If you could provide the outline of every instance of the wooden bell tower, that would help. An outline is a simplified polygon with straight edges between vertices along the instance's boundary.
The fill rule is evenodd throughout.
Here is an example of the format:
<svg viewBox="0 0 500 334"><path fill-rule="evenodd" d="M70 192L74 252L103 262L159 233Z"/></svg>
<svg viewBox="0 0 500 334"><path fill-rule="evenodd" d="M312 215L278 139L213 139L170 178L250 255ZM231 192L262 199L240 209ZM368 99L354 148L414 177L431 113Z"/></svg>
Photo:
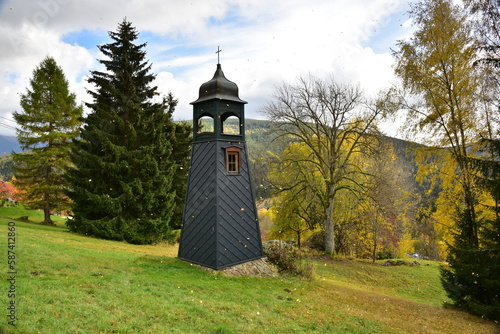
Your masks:
<svg viewBox="0 0 500 334"><path fill-rule="evenodd" d="M247 102L239 98L237 85L225 78L219 62L212 80L202 84L199 90L199 98L193 102L193 139L191 157L178 257L190 262L217 269L257 259L263 257L262 245L258 220L249 170L247 151L245 141L244 106Z"/></svg>

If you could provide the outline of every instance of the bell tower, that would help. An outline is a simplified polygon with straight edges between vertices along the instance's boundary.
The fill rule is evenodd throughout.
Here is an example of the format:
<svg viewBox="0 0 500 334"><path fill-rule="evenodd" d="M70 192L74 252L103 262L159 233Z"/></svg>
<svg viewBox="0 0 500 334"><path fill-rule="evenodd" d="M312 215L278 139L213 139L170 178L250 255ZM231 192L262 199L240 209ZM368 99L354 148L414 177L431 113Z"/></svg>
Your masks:
<svg viewBox="0 0 500 334"><path fill-rule="evenodd" d="M193 107L193 139L187 189L179 249L179 258L214 269L218 269L263 257L262 245L259 226L248 164L248 157L245 141L244 106L247 102L239 98L237 85L226 78L219 62L213 78L200 86L198 99L191 103Z"/></svg>

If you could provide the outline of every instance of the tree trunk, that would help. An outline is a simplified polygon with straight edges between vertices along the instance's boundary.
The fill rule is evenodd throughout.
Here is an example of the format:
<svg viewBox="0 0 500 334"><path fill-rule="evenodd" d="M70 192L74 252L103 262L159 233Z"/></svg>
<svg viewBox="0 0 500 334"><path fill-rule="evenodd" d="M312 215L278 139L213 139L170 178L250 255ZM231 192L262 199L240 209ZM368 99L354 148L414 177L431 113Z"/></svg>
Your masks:
<svg viewBox="0 0 500 334"><path fill-rule="evenodd" d="M51 210L46 207L44 209L44 224L49 225L54 225L54 222L51 220L50 215L51 217L50 211Z"/></svg>
<svg viewBox="0 0 500 334"><path fill-rule="evenodd" d="M469 243L476 248L480 247L479 246L479 237L476 214L474 205L475 199L471 189L467 188L464 189L465 195L466 212L468 225L468 232Z"/></svg>
<svg viewBox="0 0 500 334"><path fill-rule="evenodd" d="M54 225L54 223L51 219L51 211L49 203L50 197L51 196L47 193L45 193L45 197L44 214L44 220L43 224L50 225Z"/></svg>
<svg viewBox="0 0 500 334"><path fill-rule="evenodd" d="M335 245L336 247L335 240L334 230L333 211L333 202L334 202L333 198L334 197L330 198L328 202L328 206L326 210L326 217L325 226L326 238L325 249L327 253L327 254L334 255L335 253Z"/></svg>
<svg viewBox="0 0 500 334"><path fill-rule="evenodd" d="M374 241L372 256L372 262L374 263L376 262L376 258L377 244L377 239L375 235L373 242Z"/></svg>
<svg viewBox="0 0 500 334"><path fill-rule="evenodd" d="M463 186L463 191L468 227L468 231L467 232L470 244L477 248L479 247L479 237L477 221L476 213L475 208L475 200L476 202L473 186L474 182L472 180L471 172L471 168L465 159L468 152L464 151L463 156L458 157L459 161L458 162L461 169L461 173Z"/></svg>
<svg viewBox="0 0 500 334"><path fill-rule="evenodd" d="M373 228L372 233L373 231L373 243L372 262L375 263L376 261L376 255L378 243L377 244L378 230L378 206L376 206L376 210L375 215L373 222Z"/></svg>

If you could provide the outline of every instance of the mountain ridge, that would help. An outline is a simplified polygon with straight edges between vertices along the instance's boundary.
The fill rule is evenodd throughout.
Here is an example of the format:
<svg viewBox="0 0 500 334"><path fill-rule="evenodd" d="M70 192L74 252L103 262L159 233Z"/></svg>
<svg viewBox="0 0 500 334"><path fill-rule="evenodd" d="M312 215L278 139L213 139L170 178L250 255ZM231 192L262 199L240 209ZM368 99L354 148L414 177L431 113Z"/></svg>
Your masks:
<svg viewBox="0 0 500 334"><path fill-rule="evenodd" d="M18 141L16 136L2 135L0 135L0 154L5 155L11 154L13 152L17 153L22 151L21 146Z"/></svg>

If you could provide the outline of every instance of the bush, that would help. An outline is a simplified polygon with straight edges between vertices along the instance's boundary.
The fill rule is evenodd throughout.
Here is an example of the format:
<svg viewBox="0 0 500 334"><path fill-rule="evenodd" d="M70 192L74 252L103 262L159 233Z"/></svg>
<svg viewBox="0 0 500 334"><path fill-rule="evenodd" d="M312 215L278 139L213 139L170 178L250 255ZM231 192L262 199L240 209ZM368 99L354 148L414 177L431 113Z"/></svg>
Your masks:
<svg viewBox="0 0 500 334"><path fill-rule="evenodd" d="M304 245L310 249L314 249L320 251L325 251L326 249L325 244L326 246L326 233L325 231L321 231L315 233L306 241Z"/></svg>
<svg viewBox="0 0 500 334"><path fill-rule="evenodd" d="M377 252L377 260L392 259L396 258L395 257L394 253L390 250L388 249L384 249L381 251Z"/></svg>
<svg viewBox="0 0 500 334"><path fill-rule="evenodd" d="M296 276L300 276L311 280L314 276L312 264L304 263L302 256L298 249L292 245L281 241L269 241L263 245L264 253L267 257L269 261L277 266L279 272L283 274L288 274Z"/></svg>

